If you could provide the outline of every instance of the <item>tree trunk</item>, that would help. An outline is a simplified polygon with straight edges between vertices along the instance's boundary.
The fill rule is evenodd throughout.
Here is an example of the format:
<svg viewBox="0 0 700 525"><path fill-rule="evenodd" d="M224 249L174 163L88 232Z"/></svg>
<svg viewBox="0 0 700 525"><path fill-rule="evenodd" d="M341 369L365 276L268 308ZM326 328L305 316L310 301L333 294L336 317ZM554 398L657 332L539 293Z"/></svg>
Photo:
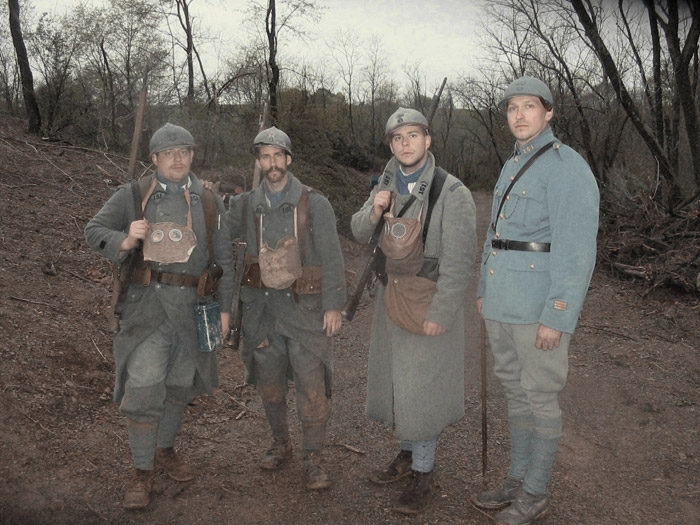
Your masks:
<svg viewBox="0 0 700 525"><path fill-rule="evenodd" d="M20 71L22 86L23 96L28 119L28 132L35 134L40 134L41 128L41 117L34 90L33 77L29 62L28 56L21 29L19 13L19 0L8 0L9 8L9 20L11 33Z"/></svg>
<svg viewBox="0 0 700 525"><path fill-rule="evenodd" d="M277 93L280 75L279 67L276 61L277 49L276 18L276 7L275 0L269 0L266 19L266 32L268 40L269 56L268 62L270 70L270 75L268 79L269 103L269 113L271 125L277 125L278 113Z"/></svg>

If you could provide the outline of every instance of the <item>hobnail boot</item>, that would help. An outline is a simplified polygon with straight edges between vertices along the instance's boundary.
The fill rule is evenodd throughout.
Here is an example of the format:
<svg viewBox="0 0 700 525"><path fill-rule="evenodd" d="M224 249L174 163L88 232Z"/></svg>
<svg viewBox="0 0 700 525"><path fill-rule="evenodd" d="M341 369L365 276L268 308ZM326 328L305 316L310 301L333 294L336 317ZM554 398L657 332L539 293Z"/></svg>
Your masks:
<svg viewBox="0 0 700 525"><path fill-rule="evenodd" d="M331 482L326 473L323 467L320 452L316 451L304 453L303 462L307 477L307 483L306 488L310 490L320 490L329 488L331 486Z"/></svg>
<svg viewBox="0 0 700 525"><path fill-rule="evenodd" d="M507 477L501 485L497 488L477 493L471 500L477 507L484 509L500 509L512 503L515 499L522 485L522 481Z"/></svg>
<svg viewBox="0 0 700 525"><path fill-rule="evenodd" d="M150 503L150 494L153 488L154 474L154 470L145 470L135 469L134 477L128 482L126 487L122 505L125 510L133 510L145 508Z"/></svg>
<svg viewBox="0 0 700 525"><path fill-rule="evenodd" d="M426 473L411 470L411 482L409 486L400 496L394 510L400 513L410 515L419 513L427 507L431 501L435 492L435 488L434 475L433 471Z"/></svg>
<svg viewBox="0 0 700 525"><path fill-rule="evenodd" d="M411 474L412 458L412 452L410 451L401 450L398 455L394 458L388 466L381 470L378 470L369 475L369 480L376 484L387 484L395 482Z"/></svg>
<svg viewBox="0 0 700 525"><path fill-rule="evenodd" d="M156 465L164 469L168 476L177 481L181 482L192 481L195 477L195 472L175 451L173 447L169 447L167 448L157 448L155 457Z"/></svg>
<svg viewBox="0 0 700 525"><path fill-rule="evenodd" d="M507 508L496 515L495 522L501 525L527 525L544 516L548 509L548 499L546 495L533 495L521 489L518 493L513 503Z"/></svg>
<svg viewBox="0 0 700 525"><path fill-rule="evenodd" d="M260 460L259 465L262 470L277 470L281 465L292 457L292 444L288 441L281 441L275 440L270 448L266 452L264 456Z"/></svg>

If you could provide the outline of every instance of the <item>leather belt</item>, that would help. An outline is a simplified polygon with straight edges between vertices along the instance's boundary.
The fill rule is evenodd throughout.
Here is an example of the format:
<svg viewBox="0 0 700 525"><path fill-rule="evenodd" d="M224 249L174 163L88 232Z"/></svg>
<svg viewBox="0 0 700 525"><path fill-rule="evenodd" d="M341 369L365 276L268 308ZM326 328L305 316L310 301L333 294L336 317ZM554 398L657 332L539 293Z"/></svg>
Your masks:
<svg viewBox="0 0 700 525"><path fill-rule="evenodd" d="M536 252L550 252L550 243L532 242L528 242L503 239L495 239L491 241L491 245L493 248L505 250L525 251Z"/></svg>
<svg viewBox="0 0 700 525"><path fill-rule="evenodd" d="M321 293L322 289L322 269L319 265L302 267L303 275L299 278L291 285L291 289L295 294L302 295L316 293ZM244 275L243 284L249 286L261 289L266 287L261 278L259 263L250 263L247 268Z"/></svg>
<svg viewBox="0 0 700 525"><path fill-rule="evenodd" d="M155 282L166 285L177 286L197 287L199 283L200 278L198 277L187 275L153 271L151 273L151 283Z"/></svg>

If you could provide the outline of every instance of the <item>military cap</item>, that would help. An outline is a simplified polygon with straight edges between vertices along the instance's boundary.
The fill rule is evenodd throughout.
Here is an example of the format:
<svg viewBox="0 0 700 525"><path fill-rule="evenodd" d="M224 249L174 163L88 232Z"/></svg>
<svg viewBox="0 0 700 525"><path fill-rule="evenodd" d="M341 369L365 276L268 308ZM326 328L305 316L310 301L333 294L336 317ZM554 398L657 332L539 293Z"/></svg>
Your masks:
<svg viewBox="0 0 700 525"><path fill-rule="evenodd" d="M385 133L383 139L385 144L389 143L391 134L401 127L409 125L417 125L423 127L427 131L429 128L426 117L420 112L414 109L400 107L390 116L386 124Z"/></svg>
<svg viewBox="0 0 700 525"><path fill-rule="evenodd" d="M552 107L554 103L552 94L548 86L540 80L533 77L524 76L513 81L507 88L502 99L498 105L499 109L505 110L510 98L517 96L522 96L527 95L539 97L548 103Z"/></svg>
<svg viewBox="0 0 700 525"><path fill-rule="evenodd" d="M273 146L284 150L291 155L292 153L292 145L289 136L281 130L273 126L262 131L255 137L253 146L254 152L258 147L265 146Z"/></svg>
<svg viewBox="0 0 700 525"><path fill-rule="evenodd" d="M184 128L170 123L166 123L153 134L150 141L150 155L175 148L185 146L194 146L195 144L192 134Z"/></svg>

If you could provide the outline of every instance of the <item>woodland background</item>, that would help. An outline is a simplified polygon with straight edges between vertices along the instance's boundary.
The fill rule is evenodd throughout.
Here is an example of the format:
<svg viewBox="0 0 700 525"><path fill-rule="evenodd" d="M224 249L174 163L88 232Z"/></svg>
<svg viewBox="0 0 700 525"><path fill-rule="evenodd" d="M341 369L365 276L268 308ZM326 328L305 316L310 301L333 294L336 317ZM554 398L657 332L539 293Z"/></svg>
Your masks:
<svg viewBox="0 0 700 525"><path fill-rule="evenodd" d="M348 28L326 43L328 58L316 63L286 51L292 41L313 36L300 30L300 21L317 20L324 8L312 0L279 0L236 2L248 11L250 34L247 44L235 49L220 48L220 69L209 71L198 50L211 37L198 21L202 0L110 0L98 7L85 3L63 16L35 11L31 0L8 0L0 5L0 115L25 117L29 131L46 139L128 156L140 90L148 88L144 138L168 120L189 128L199 143L195 171L212 171L228 191L251 188L250 142L261 126L276 125L289 133L294 145L294 171L305 182L325 192L335 207L341 230L367 195L350 185L347 169L376 174L390 154L380 141L387 117L400 105L427 111L438 85L428 85L419 65L404 64L398 77L378 35L365 42ZM600 263L615 273L648 282L649 287L672 286L696 295L699 287L698 199L700 195L700 118L698 107L700 4L689 0L497 0L480 3L480 64L470 64L469 71L449 80L433 123L433 150L440 164L475 190L489 190L512 147L512 138L496 105L509 81L526 73L538 77L551 86L556 102L554 129L559 138L579 151L591 165L602 192ZM96 176L125 181L125 173L116 168ZM147 140L141 140L140 159L147 170Z"/></svg>

